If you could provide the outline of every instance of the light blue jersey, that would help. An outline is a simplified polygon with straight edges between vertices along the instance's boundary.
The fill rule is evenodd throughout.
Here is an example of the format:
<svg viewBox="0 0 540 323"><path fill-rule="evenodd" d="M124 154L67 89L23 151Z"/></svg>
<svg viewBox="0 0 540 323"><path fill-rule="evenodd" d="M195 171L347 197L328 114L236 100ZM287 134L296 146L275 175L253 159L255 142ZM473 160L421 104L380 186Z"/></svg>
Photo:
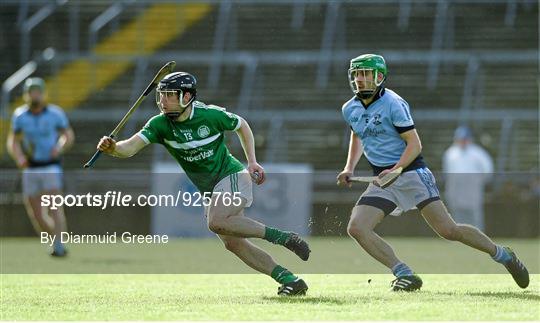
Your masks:
<svg viewBox="0 0 540 323"><path fill-rule="evenodd" d="M414 128L414 123L411 116L408 103L396 93L388 89L382 89L377 95L372 103L366 108L360 100L354 97L345 103L342 108L344 118L356 135L360 138L364 148L364 154L376 173L378 173L383 169L394 165L398 162L406 147L406 143L399 135ZM425 166L420 155L408 168L417 168Z"/></svg>
<svg viewBox="0 0 540 323"><path fill-rule="evenodd" d="M15 134L22 133L23 137L22 147L31 165L34 163L39 164L54 162L51 156L51 151L57 143L59 135L58 131L69 128L69 123L64 111L59 107L49 103L39 114L33 114L26 104L16 109L12 118L12 130Z"/></svg>

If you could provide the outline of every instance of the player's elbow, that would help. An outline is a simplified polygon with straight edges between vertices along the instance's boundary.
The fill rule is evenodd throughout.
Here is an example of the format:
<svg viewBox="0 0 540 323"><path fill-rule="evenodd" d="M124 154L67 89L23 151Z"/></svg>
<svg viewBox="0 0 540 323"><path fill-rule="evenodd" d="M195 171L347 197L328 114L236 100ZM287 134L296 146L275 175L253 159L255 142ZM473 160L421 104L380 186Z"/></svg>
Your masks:
<svg viewBox="0 0 540 323"><path fill-rule="evenodd" d="M74 132L70 127L66 132L65 137L66 135L66 144L69 148L70 147L74 144L75 140L75 136Z"/></svg>
<svg viewBox="0 0 540 323"><path fill-rule="evenodd" d="M406 144L412 146L414 151L416 155L419 155L422 151L423 147L421 142L417 137L416 140L412 140Z"/></svg>
<svg viewBox="0 0 540 323"><path fill-rule="evenodd" d="M407 149L410 153L412 157L413 156L416 157L420 155L422 151L422 144L418 141L414 141L412 142L408 142L407 145Z"/></svg>
<svg viewBox="0 0 540 323"><path fill-rule="evenodd" d="M15 137L11 132L8 136L6 144L6 146L8 154L14 158L15 156L15 152L17 143L15 139Z"/></svg>
<svg viewBox="0 0 540 323"><path fill-rule="evenodd" d="M11 156L13 152L13 137L10 133L6 141L6 145L7 151Z"/></svg>

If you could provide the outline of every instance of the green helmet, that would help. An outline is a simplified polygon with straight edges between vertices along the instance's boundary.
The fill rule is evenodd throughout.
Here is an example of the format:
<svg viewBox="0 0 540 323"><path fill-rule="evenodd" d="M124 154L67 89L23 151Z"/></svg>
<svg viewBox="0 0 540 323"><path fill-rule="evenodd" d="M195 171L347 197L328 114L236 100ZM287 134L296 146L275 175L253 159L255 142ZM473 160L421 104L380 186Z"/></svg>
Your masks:
<svg viewBox="0 0 540 323"><path fill-rule="evenodd" d="M45 84L44 80L38 77L35 77L26 79L24 85L24 90L23 88L24 93L28 93L31 89L36 88L40 89L43 92L45 89Z"/></svg>
<svg viewBox="0 0 540 323"><path fill-rule="evenodd" d="M351 89L356 96L362 99L368 99L374 95L386 79L388 72L384 58L382 56L374 54L364 54L350 60L350 67L348 71L349 81ZM356 81L357 76L364 79L363 80L365 84L363 89L358 89ZM370 77L366 78L367 74L371 71Z"/></svg>

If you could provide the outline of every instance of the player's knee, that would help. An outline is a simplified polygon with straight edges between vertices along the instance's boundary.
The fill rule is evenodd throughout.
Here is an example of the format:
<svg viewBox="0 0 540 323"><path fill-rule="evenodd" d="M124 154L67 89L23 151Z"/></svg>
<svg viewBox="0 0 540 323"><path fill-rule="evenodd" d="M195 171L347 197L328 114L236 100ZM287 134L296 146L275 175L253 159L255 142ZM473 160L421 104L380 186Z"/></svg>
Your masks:
<svg viewBox="0 0 540 323"><path fill-rule="evenodd" d="M354 224L352 220L348 222L347 231L348 235L354 238L358 233L359 230L358 230L356 225Z"/></svg>
<svg viewBox="0 0 540 323"><path fill-rule="evenodd" d="M221 234L224 233L226 224L224 220L220 217L215 216L211 216L208 220L208 226L209 230L217 234Z"/></svg>
<svg viewBox="0 0 540 323"><path fill-rule="evenodd" d="M369 232L370 229L360 221L354 218L349 221L347 229L347 233L353 238L361 239L361 238L366 236Z"/></svg>
<svg viewBox="0 0 540 323"><path fill-rule="evenodd" d="M209 230L210 230L215 233L219 234L223 233L223 229L225 225L225 219L226 217L220 212L219 208L213 207L209 210L208 215L208 217L207 222Z"/></svg>

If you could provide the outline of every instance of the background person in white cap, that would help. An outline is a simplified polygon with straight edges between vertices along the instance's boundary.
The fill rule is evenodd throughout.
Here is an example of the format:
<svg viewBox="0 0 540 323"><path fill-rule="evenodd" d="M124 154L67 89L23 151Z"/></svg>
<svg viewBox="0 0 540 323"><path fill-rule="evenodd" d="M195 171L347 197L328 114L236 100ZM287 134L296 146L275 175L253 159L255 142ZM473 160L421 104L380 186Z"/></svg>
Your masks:
<svg viewBox="0 0 540 323"><path fill-rule="evenodd" d="M445 152L443 156L443 170L446 176L445 189L445 195L449 209L456 222L474 225L481 230L485 231L485 225L483 209L484 195L485 184L489 181L493 172L493 162L487 151L473 142L473 138L471 130L465 126L460 126L455 130L454 137L454 142Z"/></svg>

